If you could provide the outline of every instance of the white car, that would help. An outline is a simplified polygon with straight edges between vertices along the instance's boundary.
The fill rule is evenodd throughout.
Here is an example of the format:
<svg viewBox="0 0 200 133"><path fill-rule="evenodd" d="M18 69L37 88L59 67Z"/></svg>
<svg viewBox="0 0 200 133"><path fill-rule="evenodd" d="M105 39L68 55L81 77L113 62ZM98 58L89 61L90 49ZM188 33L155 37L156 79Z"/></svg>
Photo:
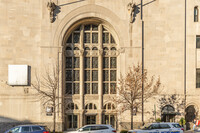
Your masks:
<svg viewBox="0 0 200 133"><path fill-rule="evenodd" d="M159 123L153 123L149 124L142 129L138 130L129 130L128 133L183 133L183 129L184 130L178 123L172 123L163 122Z"/></svg>
<svg viewBox="0 0 200 133"><path fill-rule="evenodd" d="M87 125L80 128L76 131L72 131L68 133L81 133L79 132L88 133L114 133L117 131L110 125L105 125L101 124L103 125Z"/></svg>

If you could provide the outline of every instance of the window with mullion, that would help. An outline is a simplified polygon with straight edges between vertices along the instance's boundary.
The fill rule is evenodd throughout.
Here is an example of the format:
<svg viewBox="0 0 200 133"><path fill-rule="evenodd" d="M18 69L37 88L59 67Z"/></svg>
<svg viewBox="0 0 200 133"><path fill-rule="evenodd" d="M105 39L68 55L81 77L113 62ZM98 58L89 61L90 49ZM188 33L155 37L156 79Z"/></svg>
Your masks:
<svg viewBox="0 0 200 133"><path fill-rule="evenodd" d="M79 57L66 57L66 63L65 68L66 72L65 77L66 84L65 85L65 90L66 88L65 94L69 95L70 94L79 94L80 90L79 84L80 82L80 61Z"/></svg>
<svg viewBox="0 0 200 133"><path fill-rule="evenodd" d="M103 60L103 94L116 94L116 72L117 72L116 70L117 66L116 57L104 57Z"/></svg>
<svg viewBox="0 0 200 133"><path fill-rule="evenodd" d="M98 94L98 57L85 57L84 61L86 62L84 62L85 66L85 72L84 76L85 75L84 79L85 83L85 94Z"/></svg>

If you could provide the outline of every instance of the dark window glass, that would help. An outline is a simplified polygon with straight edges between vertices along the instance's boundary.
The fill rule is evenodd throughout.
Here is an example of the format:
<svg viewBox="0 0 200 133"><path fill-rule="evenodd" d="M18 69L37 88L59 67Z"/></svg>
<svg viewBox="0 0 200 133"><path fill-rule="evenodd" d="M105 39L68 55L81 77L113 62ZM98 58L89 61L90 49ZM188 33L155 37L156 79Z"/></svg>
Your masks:
<svg viewBox="0 0 200 133"><path fill-rule="evenodd" d="M94 103L94 109L97 109L96 105Z"/></svg>
<svg viewBox="0 0 200 133"><path fill-rule="evenodd" d="M98 83L93 83L92 86L92 94L98 94Z"/></svg>
<svg viewBox="0 0 200 133"><path fill-rule="evenodd" d="M110 81L116 81L116 70L111 70L110 73Z"/></svg>
<svg viewBox="0 0 200 133"><path fill-rule="evenodd" d="M93 104L91 102L89 105L89 109L93 109Z"/></svg>
<svg viewBox="0 0 200 133"><path fill-rule="evenodd" d="M110 67L112 68L116 68L117 64L117 62L116 57L111 57L110 60Z"/></svg>
<svg viewBox="0 0 200 133"><path fill-rule="evenodd" d="M196 88L200 88L200 69L196 69Z"/></svg>
<svg viewBox="0 0 200 133"><path fill-rule="evenodd" d="M38 131L43 130L38 126L32 126L32 130L34 131Z"/></svg>
<svg viewBox="0 0 200 133"><path fill-rule="evenodd" d="M79 43L80 39L80 33L74 33L74 43Z"/></svg>
<svg viewBox="0 0 200 133"><path fill-rule="evenodd" d="M103 60L103 68L109 68L109 58L108 57L104 57Z"/></svg>
<svg viewBox="0 0 200 133"><path fill-rule="evenodd" d="M80 64L79 65L80 59L79 57L74 57L74 68L79 68Z"/></svg>
<svg viewBox="0 0 200 133"><path fill-rule="evenodd" d="M98 25L92 25L92 30L94 31L98 31Z"/></svg>
<svg viewBox="0 0 200 133"><path fill-rule="evenodd" d="M117 49L114 47L112 47L111 50L115 51Z"/></svg>
<svg viewBox="0 0 200 133"><path fill-rule="evenodd" d="M79 83L74 83L74 94L79 94Z"/></svg>
<svg viewBox="0 0 200 133"><path fill-rule="evenodd" d="M72 33L67 40L67 43L72 43Z"/></svg>
<svg viewBox="0 0 200 133"><path fill-rule="evenodd" d="M109 87L108 89L109 85L108 83L104 83L103 86L103 94L108 94L108 91Z"/></svg>
<svg viewBox="0 0 200 133"><path fill-rule="evenodd" d="M103 43L109 43L109 33L103 33Z"/></svg>
<svg viewBox="0 0 200 133"><path fill-rule="evenodd" d="M68 115L68 123L67 127L70 128L72 128L72 115Z"/></svg>
<svg viewBox="0 0 200 133"><path fill-rule="evenodd" d="M116 94L116 83L111 83L110 86L110 94Z"/></svg>
<svg viewBox="0 0 200 133"><path fill-rule="evenodd" d="M71 70L67 70L66 73L66 81L72 81L72 71Z"/></svg>
<svg viewBox="0 0 200 133"><path fill-rule="evenodd" d="M110 115L110 123L114 128L115 124L115 119L114 115Z"/></svg>
<svg viewBox="0 0 200 133"><path fill-rule="evenodd" d="M78 107L79 106L75 105L75 109L78 109Z"/></svg>
<svg viewBox="0 0 200 133"><path fill-rule="evenodd" d="M98 33L92 33L92 43L98 43Z"/></svg>
<svg viewBox="0 0 200 133"><path fill-rule="evenodd" d="M72 57L66 57L66 68L72 68Z"/></svg>
<svg viewBox="0 0 200 133"><path fill-rule="evenodd" d="M92 81L98 81L98 71L97 70L93 70L92 73Z"/></svg>
<svg viewBox="0 0 200 133"><path fill-rule="evenodd" d="M109 71L107 70L103 70L103 81L109 81Z"/></svg>
<svg viewBox="0 0 200 133"><path fill-rule="evenodd" d="M96 47L92 48L92 50L99 50L97 49L99 48Z"/></svg>
<svg viewBox="0 0 200 133"><path fill-rule="evenodd" d="M93 57L92 60L92 68L98 68L98 57Z"/></svg>
<svg viewBox="0 0 200 133"><path fill-rule="evenodd" d="M84 43L90 43L90 33L84 33Z"/></svg>
<svg viewBox="0 0 200 133"><path fill-rule="evenodd" d="M85 75L84 73L85 77L85 81L90 81L90 70L85 70Z"/></svg>
<svg viewBox="0 0 200 133"><path fill-rule="evenodd" d="M200 48L200 36L197 36L196 39L196 48Z"/></svg>
<svg viewBox="0 0 200 133"><path fill-rule="evenodd" d="M194 7L194 22L198 22L198 7Z"/></svg>
<svg viewBox="0 0 200 133"><path fill-rule="evenodd" d="M67 124L67 128L77 128L77 121L78 123L77 119L77 115L67 115L68 120Z"/></svg>
<svg viewBox="0 0 200 133"><path fill-rule="evenodd" d="M86 57L85 60L85 68L90 68L90 57Z"/></svg>
<svg viewBox="0 0 200 133"><path fill-rule="evenodd" d="M85 25L84 29L85 31L89 31L90 29L90 25Z"/></svg>
<svg viewBox="0 0 200 133"><path fill-rule="evenodd" d="M79 70L74 70L74 81L79 81L79 76L80 78L79 74Z"/></svg>
<svg viewBox="0 0 200 133"><path fill-rule="evenodd" d="M72 50L72 48L70 47L66 47L66 50Z"/></svg>
<svg viewBox="0 0 200 133"><path fill-rule="evenodd" d="M90 94L90 83L85 83L85 94Z"/></svg>
<svg viewBox="0 0 200 133"><path fill-rule="evenodd" d="M160 124L160 128L163 129L167 129L171 127L167 124Z"/></svg>
<svg viewBox="0 0 200 133"><path fill-rule="evenodd" d="M111 110L111 103L108 103L108 108L106 109Z"/></svg>
<svg viewBox="0 0 200 133"><path fill-rule="evenodd" d="M73 115L73 128L77 128L77 126L78 120L77 115Z"/></svg>
<svg viewBox="0 0 200 133"><path fill-rule="evenodd" d="M28 127L23 127L21 128L21 132L29 132L30 131L30 127L26 126Z"/></svg>
<svg viewBox="0 0 200 133"><path fill-rule="evenodd" d="M66 83L66 94L72 94L72 83Z"/></svg>

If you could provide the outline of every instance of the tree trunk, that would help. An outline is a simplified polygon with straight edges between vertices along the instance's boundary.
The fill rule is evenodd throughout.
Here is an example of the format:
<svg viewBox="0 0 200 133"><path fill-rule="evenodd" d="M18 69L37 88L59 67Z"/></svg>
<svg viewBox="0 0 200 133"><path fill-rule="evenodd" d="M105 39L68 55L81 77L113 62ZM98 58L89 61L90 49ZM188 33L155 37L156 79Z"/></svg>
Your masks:
<svg viewBox="0 0 200 133"><path fill-rule="evenodd" d="M55 101L54 99L53 110L53 133L55 133L56 121L56 110L55 105Z"/></svg>
<svg viewBox="0 0 200 133"><path fill-rule="evenodd" d="M133 130L133 109L131 109L131 130Z"/></svg>

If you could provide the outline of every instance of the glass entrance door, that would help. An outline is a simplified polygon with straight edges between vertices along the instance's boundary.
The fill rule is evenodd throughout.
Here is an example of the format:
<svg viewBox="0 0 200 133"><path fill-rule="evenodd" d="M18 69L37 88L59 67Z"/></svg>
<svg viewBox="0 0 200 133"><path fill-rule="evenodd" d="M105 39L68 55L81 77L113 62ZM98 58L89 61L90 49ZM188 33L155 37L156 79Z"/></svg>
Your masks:
<svg viewBox="0 0 200 133"><path fill-rule="evenodd" d="M96 115L89 115L87 116L86 117L86 122L87 126L89 124L96 124Z"/></svg>

